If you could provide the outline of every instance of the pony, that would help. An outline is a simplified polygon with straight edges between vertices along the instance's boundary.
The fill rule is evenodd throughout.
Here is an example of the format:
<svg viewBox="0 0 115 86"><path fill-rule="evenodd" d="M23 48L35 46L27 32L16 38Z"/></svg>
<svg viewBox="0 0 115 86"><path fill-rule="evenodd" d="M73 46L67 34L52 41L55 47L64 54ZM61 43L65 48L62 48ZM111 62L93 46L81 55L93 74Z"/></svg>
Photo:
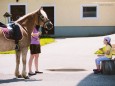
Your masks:
<svg viewBox="0 0 115 86"><path fill-rule="evenodd" d="M46 13L43 9L41 6L41 8L31 13L27 14L22 17L21 17L17 20L13 22L18 25L22 33L22 38L19 42L19 44L20 50L15 50L16 52L16 61L15 76L18 78L22 78L29 79L29 78L26 72L26 63L28 47L30 44L31 38L31 34L35 25L41 25L39 26L46 28L44 29L51 30L53 28L53 24L51 22L48 18L47 14ZM5 51L14 50L15 48L15 44L14 40L9 40L4 37L2 29L4 28L2 27L0 27L0 51ZM22 65L23 63L22 73L19 72L20 57L22 54Z"/></svg>

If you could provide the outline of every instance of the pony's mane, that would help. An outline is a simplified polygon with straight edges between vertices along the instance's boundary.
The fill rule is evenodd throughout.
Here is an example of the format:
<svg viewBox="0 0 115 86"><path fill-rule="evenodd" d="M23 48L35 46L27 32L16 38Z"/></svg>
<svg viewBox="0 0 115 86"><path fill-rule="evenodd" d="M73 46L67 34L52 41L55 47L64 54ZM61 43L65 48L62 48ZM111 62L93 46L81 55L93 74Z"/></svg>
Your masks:
<svg viewBox="0 0 115 86"><path fill-rule="evenodd" d="M36 10L36 11L29 13L21 17L17 20L15 21L18 22L24 19L37 13L39 10Z"/></svg>

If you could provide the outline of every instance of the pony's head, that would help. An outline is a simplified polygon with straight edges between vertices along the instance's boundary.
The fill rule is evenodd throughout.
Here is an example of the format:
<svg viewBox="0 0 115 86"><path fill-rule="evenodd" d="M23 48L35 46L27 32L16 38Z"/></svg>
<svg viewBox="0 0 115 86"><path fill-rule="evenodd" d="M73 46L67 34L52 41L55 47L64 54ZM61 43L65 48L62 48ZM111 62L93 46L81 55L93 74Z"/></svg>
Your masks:
<svg viewBox="0 0 115 86"><path fill-rule="evenodd" d="M48 17L46 13L43 9L44 8L40 8L38 12L38 21L39 25L40 25L48 30L50 30L54 27L53 26L52 22L48 19Z"/></svg>

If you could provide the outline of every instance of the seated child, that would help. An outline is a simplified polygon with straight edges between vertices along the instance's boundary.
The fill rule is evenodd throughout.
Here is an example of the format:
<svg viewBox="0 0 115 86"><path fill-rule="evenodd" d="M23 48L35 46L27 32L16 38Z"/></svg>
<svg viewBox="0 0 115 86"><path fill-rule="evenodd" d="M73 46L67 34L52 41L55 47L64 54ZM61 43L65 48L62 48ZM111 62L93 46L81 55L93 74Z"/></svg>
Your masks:
<svg viewBox="0 0 115 86"><path fill-rule="evenodd" d="M106 60L111 60L112 56L112 47L110 41L111 43L111 38L109 37L105 37L103 43L104 41L105 47L104 51L101 47L99 50L100 50L104 53L102 55L98 55L97 54L98 58L97 57L95 61L97 69L93 69L95 75L96 74L101 72L100 66L100 62Z"/></svg>

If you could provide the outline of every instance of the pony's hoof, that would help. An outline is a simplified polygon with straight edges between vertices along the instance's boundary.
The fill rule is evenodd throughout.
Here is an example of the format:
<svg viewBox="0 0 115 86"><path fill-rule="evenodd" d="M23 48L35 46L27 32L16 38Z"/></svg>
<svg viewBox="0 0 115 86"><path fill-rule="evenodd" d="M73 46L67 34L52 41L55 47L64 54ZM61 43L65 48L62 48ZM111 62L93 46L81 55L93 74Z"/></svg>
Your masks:
<svg viewBox="0 0 115 86"><path fill-rule="evenodd" d="M23 78L22 75L18 75L17 78Z"/></svg>
<svg viewBox="0 0 115 86"><path fill-rule="evenodd" d="M24 79L30 79L29 76L25 76L27 77L24 77Z"/></svg>

